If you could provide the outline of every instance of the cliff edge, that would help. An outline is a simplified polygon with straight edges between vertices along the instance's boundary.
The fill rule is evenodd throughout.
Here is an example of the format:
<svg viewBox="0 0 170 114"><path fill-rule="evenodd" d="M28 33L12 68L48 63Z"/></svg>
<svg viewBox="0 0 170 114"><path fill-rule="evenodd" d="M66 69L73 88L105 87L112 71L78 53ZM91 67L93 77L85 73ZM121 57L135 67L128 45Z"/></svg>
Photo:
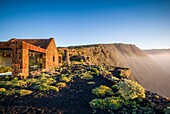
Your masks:
<svg viewBox="0 0 170 114"><path fill-rule="evenodd" d="M157 93L161 95L170 97L170 86L169 82L170 80L167 74L160 68L156 62L147 55L140 49L134 45L130 44L124 44L118 43L120 44L99 44L93 45L77 46L73 46L65 48L59 48L59 52L62 53L64 49L68 49L70 54L70 58L72 61L80 59L81 60L85 63L91 65L110 66L126 67L131 69L132 73L130 77L133 80L135 80L142 85L147 89Z"/></svg>

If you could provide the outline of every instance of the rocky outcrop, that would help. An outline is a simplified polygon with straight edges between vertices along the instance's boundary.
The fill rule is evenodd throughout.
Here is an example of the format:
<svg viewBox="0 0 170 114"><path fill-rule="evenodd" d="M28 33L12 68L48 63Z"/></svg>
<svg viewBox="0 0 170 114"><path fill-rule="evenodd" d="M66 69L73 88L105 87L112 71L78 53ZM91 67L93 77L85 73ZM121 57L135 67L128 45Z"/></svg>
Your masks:
<svg viewBox="0 0 170 114"><path fill-rule="evenodd" d="M68 48L70 52L70 57L75 56L80 56L85 58L85 63L88 64L92 65L109 66L126 67L131 69L132 73L130 77L132 80L136 80L137 81L147 89L165 96L169 96L170 98L170 86L169 82L170 80L167 74L162 70L161 69L149 56L142 52L139 48L134 45L130 44L101 44L97 45L77 46L72 47L68 47ZM59 52L63 52L63 48L59 48Z"/></svg>

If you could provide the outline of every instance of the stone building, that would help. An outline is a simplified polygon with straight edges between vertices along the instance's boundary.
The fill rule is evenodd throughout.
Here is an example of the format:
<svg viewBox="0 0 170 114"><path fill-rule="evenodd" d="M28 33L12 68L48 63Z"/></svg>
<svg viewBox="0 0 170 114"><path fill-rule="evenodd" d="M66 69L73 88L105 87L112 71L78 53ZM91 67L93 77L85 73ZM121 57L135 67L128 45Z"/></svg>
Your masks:
<svg viewBox="0 0 170 114"><path fill-rule="evenodd" d="M21 76L27 77L29 74L29 72L34 70L52 67L55 67L61 65L62 59L61 61L62 56L58 54L58 53L54 39L55 38L45 39L18 39L14 38L6 42L0 42L0 67L5 66L11 66L12 68L12 76L18 75L20 73L23 75Z"/></svg>

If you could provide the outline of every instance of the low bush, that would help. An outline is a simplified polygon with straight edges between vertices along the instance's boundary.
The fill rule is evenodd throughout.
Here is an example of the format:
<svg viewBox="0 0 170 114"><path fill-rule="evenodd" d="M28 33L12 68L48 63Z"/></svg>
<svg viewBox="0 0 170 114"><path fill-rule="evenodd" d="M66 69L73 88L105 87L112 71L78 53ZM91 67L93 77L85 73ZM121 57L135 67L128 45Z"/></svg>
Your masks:
<svg viewBox="0 0 170 114"><path fill-rule="evenodd" d="M39 97L39 98L44 96L44 94L39 92L39 94L38 92L35 96L36 98Z"/></svg>
<svg viewBox="0 0 170 114"><path fill-rule="evenodd" d="M8 88L12 86L14 84L10 82L12 81L0 81L0 87L3 87Z"/></svg>
<svg viewBox="0 0 170 114"><path fill-rule="evenodd" d="M61 76L59 80L63 82L70 82L70 78L66 77L67 76L62 76L62 78Z"/></svg>
<svg viewBox="0 0 170 114"><path fill-rule="evenodd" d="M170 107L166 107L168 108L164 109L164 113L166 114L170 114Z"/></svg>
<svg viewBox="0 0 170 114"><path fill-rule="evenodd" d="M91 81L92 82L88 82L86 83L90 85L93 84L97 84L95 82Z"/></svg>
<svg viewBox="0 0 170 114"><path fill-rule="evenodd" d="M96 68L91 68L91 71L95 73L95 74L99 74L100 73L98 69Z"/></svg>
<svg viewBox="0 0 170 114"><path fill-rule="evenodd" d="M14 81L18 81L18 77L15 77L11 80Z"/></svg>
<svg viewBox="0 0 170 114"><path fill-rule="evenodd" d="M74 79L72 78L77 77L73 74L71 74L67 77L70 79Z"/></svg>
<svg viewBox="0 0 170 114"><path fill-rule="evenodd" d="M118 108L122 107L123 103L123 99L122 99L119 97L108 97L104 99L96 99L92 100L89 104L91 105L89 106L95 109L98 108L102 109L115 110L120 109Z"/></svg>
<svg viewBox="0 0 170 114"><path fill-rule="evenodd" d="M59 91L58 87L45 84L46 83L42 83L44 84L38 85L33 86L33 88L38 90L45 91L50 91L50 90L58 92Z"/></svg>
<svg viewBox="0 0 170 114"><path fill-rule="evenodd" d="M100 97L102 97L106 95L113 95L114 94L111 88L107 87L108 86L101 85L101 86L94 89L92 89L92 93Z"/></svg>
<svg viewBox="0 0 170 114"><path fill-rule="evenodd" d="M19 90L12 89L6 90L5 88L1 88L0 93L2 95L8 96L15 95L20 95L19 92Z"/></svg>
<svg viewBox="0 0 170 114"><path fill-rule="evenodd" d="M27 79L26 82L26 86L31 86L37 82L37 79L31 78L32 79Z"/></svg>
<svg viewBox="0 0 170 114"><path fill-rule="evenodd" d="M10 81L10 76L4 76L6 77L2 78L3 81Z"/></svg>
<svg viewBox="0 0 170 114"><path fill-rule="evenodd" d="M49 85L56 82L56 80L55 79L50 77L45 77L47 76L43 75L41 76L37 79L36 79L34 83L37 84L41 85L43 83L47 83L45 84Z"/></svg>
<svg viewBox="0 0 170 114"><path fill-rule="evenodd" d="M49 86L49 90L56 91L54 92L59 92L59 88L55 86Z"/></svg>
<svg viewBox="0 0 170 114"><path fill-rule="evenodd" d="M60 82L55 85L59 88L61 88L66 87L66 83L62 82Z"/></svg>
<svg viewBox="0 0 170 114"><path fill-rule="evenodd" d="M144 87L143 87L139 84L136 82L130 80L124 79L124 81L119 82L117 87L118 91L119 94L126 100L138 98L145 98L145 91Z"/></svg>
<svg viewBox="0 0 170 114"><path fill-rule="evenodd" d="M114 97L116 96L111 96L113 97L107 97L103 99L93 99L90 103L89 101L90 107L92 107L94 109L102 109L102 110L104 109L110 111L110 112L115 111L120 111L120 110L124 112L126 112L126 114L139 114L137 113L144 114L155 114L154 109L151 108L153 107L150 107L149 103L145 102L145 106L139 104L138 100L125 100L120 96ZM167 111L169 110L164 110ZM167 114L169 114L168 112Z"/></svg>
<svg viewBox="0 0 170 114"><path fill-rule="evenodd" d="M6 90L6 91L5 95L8 96L14 95L18 94L17 90L13 89L9 89L11 90Z"/></svg>
<svg viewBox="0 0 170 114"><path fill-rule="evenodd" d="M117 83L120 79L114 76L112 76L108 78L107 79L115 83Z"/></svg>
<svg viewBox="0 0 170 114"><path fill-rule="evenodd" d="M22 87L26 85L26 81L21 80L17 80L17 81L12 80L11 83L13 83L9 86L14 87Z"/></svg>
<svg viewBox="0 0 170 114"><path fill-rule="evenodd" d="M6 89L4 88L0 88L0 93L2 91L6 91Z"/></svg>
<svg viewBox="0 0 170 114"><path fill-rule="evenodd" d="M80 78L83 79L89 80L94 78L93 77L93 76L87 73L82 73Z"/></svg>
<svg viewBox="0 0 170 114"><path fill-rule="evenodd" d="M45 91L49 90L47 86L48 85L42 85L44 84L41 85L37 84L39 85L34 85L33 88L34 89Z"/></svg>
<svg viewBox="0 0 170 114"><path fill-rule="evenodd" d="M5 95L6 93L6 89L4 88L0 88L0 93L1 95Z"/></svg>
<svg viewBox="0 0 170 114"><path fill-rule="evenodd" d="M0 67L0 73L11 72L12 70L12 68L10 67Z"/></svg>
<svg viewBox="0 0 170 114"><path fill-rule="evenodd" d="M33 91L24 89L20 89L22 90L18 90L20 96L23 96L31 94Z"/></svg>

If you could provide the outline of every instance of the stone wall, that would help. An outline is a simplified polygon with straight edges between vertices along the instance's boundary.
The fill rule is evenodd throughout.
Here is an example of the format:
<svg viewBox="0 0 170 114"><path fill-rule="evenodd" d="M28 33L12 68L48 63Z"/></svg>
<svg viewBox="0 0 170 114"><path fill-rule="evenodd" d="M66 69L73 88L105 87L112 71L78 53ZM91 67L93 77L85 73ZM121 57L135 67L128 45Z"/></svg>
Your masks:
<svg viewBox="0 0 170 114"><path fill-rule="evenodd" d="M9 42L10 44L11 49L12 47L12 76L15 76L22 72L21 68L22 66L22 48L21 50L22 46L22 42L18 41L14 41L16 40Z"/></svg>
<svg viewBox="0 0 170 114"><path fill-rule="evenodd" d="M45 60L46 64L45 66L46 68L59 66L59 60L58 53L55 43L54 38L49 39L51 40L51 41L49 45L46 50L46 62Z"/></svg>
<svg viewBox="0 0 170 114"><path fill-rule="evenodd" d="M8 41L3 43L3 45L1 42L0 48L5 49L11 49L12 51L12 76L15 76L19 74L19 73L26 78L29 74L29 51L33 51L38 52L43 54L43 58L45 59L44 63L44 68L54 67L59 66L59 58L58 52L55 43L54 38L50 38L50 43L47 48L47 49L42 48L28 43L24 41L18 40L14 38ZM63 57L61 56L60 56L61 59ZM61 63L60 64L61 66Z"/></svg>
<svg viewBox="0 0 170 114"><path fill-rule="evenodd" d="M26 78L29 74L29 54L28 56L29 52L30 51L34 51L44 53L46 52L46 50L42 48L32 45L23 41L22 42L22 75Z"/></svg>

